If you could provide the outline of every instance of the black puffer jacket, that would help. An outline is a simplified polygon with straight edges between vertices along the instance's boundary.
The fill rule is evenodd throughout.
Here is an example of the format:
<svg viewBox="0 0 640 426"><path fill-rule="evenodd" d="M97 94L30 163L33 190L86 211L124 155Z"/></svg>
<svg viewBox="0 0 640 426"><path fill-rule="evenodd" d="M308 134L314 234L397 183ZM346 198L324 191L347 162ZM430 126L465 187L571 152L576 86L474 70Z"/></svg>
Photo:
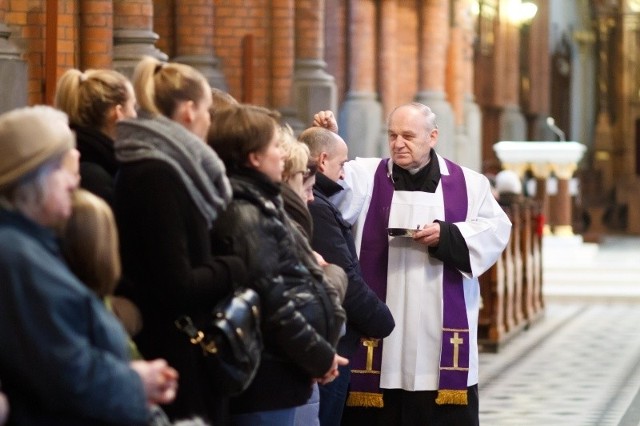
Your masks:
<svg viewBox="0 0 640 426"><path fill-rule="evenodd" d="M232 401L232 412L239 413L288 408L304 404L311 394L312 378L323 376L331 367L335 353L332 347L322 336L326 331L326 318L305 318L296 307L300 300L295 301L291 298L292 288L304 280L311 278L309 271L304 267L294 249L295 245L282 205L280 188L259 172L245 169L232 173L230 177L234 195L232 202L214 224L212 245L216 254L235 254L245 260L255 290L260 294L262 306L263 332L265 348L261 365L254 381L244 393Z"/></svg>

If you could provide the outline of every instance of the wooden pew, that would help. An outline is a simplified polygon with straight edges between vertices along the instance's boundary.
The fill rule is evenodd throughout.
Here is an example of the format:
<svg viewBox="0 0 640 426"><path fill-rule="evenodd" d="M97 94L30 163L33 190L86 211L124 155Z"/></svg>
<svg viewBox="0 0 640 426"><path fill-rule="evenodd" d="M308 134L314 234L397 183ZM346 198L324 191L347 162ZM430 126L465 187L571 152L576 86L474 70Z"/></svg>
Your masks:
<svg viewBox="0 0 640 426"><path fill-rule="evenodd" d="M506 248L495 265L479 278L481 289L482 305L479 318L478 339L481 351L495 352L510 339L529 326L542 315L544 304L542 298L542 268L541 237L538 231L539 225L537 220L539 213L538 203L530 199L515 199L503 206L513 225L510 239Z"/></svg>

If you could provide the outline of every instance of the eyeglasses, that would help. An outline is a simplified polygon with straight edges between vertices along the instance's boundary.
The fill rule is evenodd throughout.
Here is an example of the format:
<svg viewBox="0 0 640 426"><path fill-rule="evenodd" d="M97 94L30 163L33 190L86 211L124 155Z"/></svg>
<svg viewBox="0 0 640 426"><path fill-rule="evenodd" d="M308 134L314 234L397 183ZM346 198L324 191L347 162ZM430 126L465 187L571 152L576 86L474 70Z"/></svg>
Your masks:
<svg viewBox="0 0 640 426"><path fill-rule="evenodd" d="M307 168L303 173L303 180L306 180L313 176L317 173L317 165L315 164L309 164Z"/></svg>

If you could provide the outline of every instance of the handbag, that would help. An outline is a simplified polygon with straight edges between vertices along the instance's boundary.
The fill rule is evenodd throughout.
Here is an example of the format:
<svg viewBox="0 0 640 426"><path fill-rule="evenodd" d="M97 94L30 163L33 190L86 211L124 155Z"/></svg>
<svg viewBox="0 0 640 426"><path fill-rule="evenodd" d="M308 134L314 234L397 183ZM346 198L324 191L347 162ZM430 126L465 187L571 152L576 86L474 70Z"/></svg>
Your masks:
<svg viewBox="0 0 640 426"><path fill-rule="evenodd" d="M217 304L210 314L197 327L189 316L181 316L175 322L176 327L188 336L191 344L201 346L204 358L205 367L209 374L213 383L224 395L233 396L239 394L249 386L259 367L263 345L260 327L260 298L256 291L246 288L237 290L232 294Z"/></svg>

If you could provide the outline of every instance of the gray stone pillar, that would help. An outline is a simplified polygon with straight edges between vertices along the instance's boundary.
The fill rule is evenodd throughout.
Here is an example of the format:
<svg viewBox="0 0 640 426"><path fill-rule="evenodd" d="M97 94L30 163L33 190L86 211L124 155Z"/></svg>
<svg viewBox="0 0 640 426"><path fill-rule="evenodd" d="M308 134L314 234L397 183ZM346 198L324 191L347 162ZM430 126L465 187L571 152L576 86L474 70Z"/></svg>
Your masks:
<svg viewBox="0 0 640 426"><path fill-rule="evenodd" d="M463 165L481 173L482 171L482 114L479 106L475 101L472 93L466 92L463 106L464 124L464 132L467 136L466 146L458 146L458 161Z"/></svg>
<svg viewBox="0 0 640 426"><path fill-rule="evenodd" d="M349 5L349 60L348 91L341 109L339 117L340 134L349 145L349 158L362 157L377 157L383 154L381 146L382 108L376 91L374 58L375 53L376 2L369 0L350 0ZM384 155L388 155L388 150L384 148Z"/></svg>
<svg viewBox="0 0 640 426"><path fill-rule="evenodd" d="M440 154L452 160L457 161L455 126L455 120L453 110L446 96L445 89L447 58L450 30L449 26L450 18L449 0L423 0L420 5L420 21L421 21L419 38L421 47L419 65L419 91L416 96L416 101L428 105L436 115L439 133L438 140L435 150Z"/></svg>
<svg viewBox="0 0 640 426"><path fill-rule="evenodd" d="M501 113L500 120L500 127L499 140L508 141L522 141L527 140L527 124L519 106L511 104L504 107Z"/></svg>
<svg viewBox="0 0 640 426"><path fill-rule="evenodd" d="M337 111L337 89L334 77L326 72L327 65L324 60L324 18L325 4L324 0L313 1L307 0L295 1L295 29L296 41L293 85L292 89L294 102L298 118L307 126L311 125L314 114L321 110Z"/></svg>
<svg viewBox="0 0 640 426"><path fill-rule="evenodd" d="M211 86L228 92L226 80L220 66L220 62L214 51L214 5L212 1L206 2L199 0L181 0L175 4L176 12L176 57L171 60L189 65L198 70L203 74Z"/></svg>
<svg viewBox="0 0 640 426"><path fill-rule="evenodd" d="M19 49L8 40L10 36L11 32L8 26L0 21L0 78L5 84L0 85L0 114L16 108L26 106L28 102L27 97L28 90L27 71L27 62L21 58ZM0 1L2 18L4 18L5 1Z"/></svg>
<svg viewBox="0 0 640 426"><path fill-rule="evenodd" d="M169 57L154 46L159 37L152 31L153 25L153 5L151 0L114 0L113 6L114 14L114 40L113 67L127 76L131 77L135 66L143 56L152 56L164 62Z"/></svg>
<svg viewBox="0 0 640 426"><path fill-rule="evenodd" d="M326 72L326 64L323 60L315 59L296 59L294 70L293 95L298 118L307 126L311 125L313 120L313 115L319 111L324 110L337 111L337 90L334 77Z"/></svg>

